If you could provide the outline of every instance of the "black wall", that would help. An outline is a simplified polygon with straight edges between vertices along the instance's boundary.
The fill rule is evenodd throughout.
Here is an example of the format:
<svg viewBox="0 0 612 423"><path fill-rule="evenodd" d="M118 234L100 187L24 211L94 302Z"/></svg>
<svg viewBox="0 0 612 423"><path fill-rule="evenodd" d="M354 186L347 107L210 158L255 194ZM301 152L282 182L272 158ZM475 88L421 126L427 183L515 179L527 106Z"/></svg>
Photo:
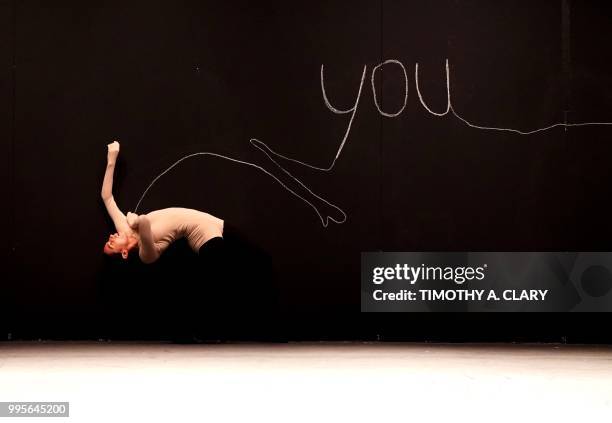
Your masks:
<svg viewBox="0 0 612 423"><path fill-rule="evenodd" d="M3 235L4 241L0 247L0 263L4 274L2 278L7 283L3 284L2 305L0 315L3 321L10 313L10 308L15 305L13 293L14 286L12 282L13 268L12 252L15 239L15 232L13 222L14 185L13 178L13 121L14 91L13 66L14 25L13 6L10 1L0 1L0 147L3 152L0 167L0 195L3 200L0 209L0 218L3 223Z"/></svg>
<svg viewBox="0 0 612 423"><path fill-rule="evenodd" d="M189 327L206 337L225 339L363 339L611 341L597 329L610 320L607 314L384 314L360 314L359 297L360 251L572 251L611 250L612 208L610 183L611 130L603 127L556 129L528 136L471 129L452 116L434 117L420 106L414 83L414 63L419 62L421 89L428 104L438 112L446 107L444 60L450 60L452 104L464 118L485 126L530 129L561 121L612 121L612 75L609 71L612 7L603 2L559 0L554 1L316 2L90 2L0 1L0 137L4 149L1 194L7 201L0 215L11 237L2 247L6 270L2 333L13 338L44 337L69 338L170 338ZM304 196L302 189L248 142L255 137L281 153L318 166L328 167L346 130L349 116L332 114L324 105L320 87L320 65L324 63L326 88L332 104L341 109L352 107L364 65L368 70L359 106L345 147L332 172L322 172L291 164L286 167L318 194L347 211L347 222L323 227L312 209L254 168L211 157L191 158L164 176L143 201L139 213L170 206L192 207L210 212L238 226L272 261L275 277L270 287L208 287L199 275L193 254L183 242L174 246L152 267L103 257L102 244L113 229L99 197L107 143L118 138L122 147L114 194L123 211L133 210L151 179L187 153L210 151L262 165ZM374 104L370 80L372 68L385 59L400 59L408 72L409 92L406 110L396 118L381 117ZM403 78L399 67L387 66L377 73L378 98L384 110L396 111L403 103ZM255 310L234 306L242 292L260 306ZM276 306L261 302L273 292L278 298Z"/></svg>

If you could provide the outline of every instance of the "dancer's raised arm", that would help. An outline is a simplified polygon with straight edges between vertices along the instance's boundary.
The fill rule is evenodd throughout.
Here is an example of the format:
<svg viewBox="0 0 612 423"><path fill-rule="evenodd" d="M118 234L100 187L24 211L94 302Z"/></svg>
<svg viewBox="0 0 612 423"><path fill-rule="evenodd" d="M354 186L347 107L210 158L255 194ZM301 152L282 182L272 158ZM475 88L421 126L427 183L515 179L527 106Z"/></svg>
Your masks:
<svg viewBox="0 0 612 423"><path fill-rule="evenodd" d="M127 223L125 214L120 210L115 201L112 193L113 181L113 176L116 162L119 152L119 143L116 141L108 145L107 162L101 193L101 196L108 212L114 223L117 232L129 232L129 227Z"/></svg>

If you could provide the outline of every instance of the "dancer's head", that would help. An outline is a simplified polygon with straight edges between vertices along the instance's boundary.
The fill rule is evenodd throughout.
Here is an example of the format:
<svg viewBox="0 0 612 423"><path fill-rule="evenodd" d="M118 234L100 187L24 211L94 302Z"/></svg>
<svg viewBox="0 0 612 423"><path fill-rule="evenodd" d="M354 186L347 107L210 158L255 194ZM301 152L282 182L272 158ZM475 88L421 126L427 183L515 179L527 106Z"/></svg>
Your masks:
<svg viewBox="0 0 612 423"><path fill-rule="evenodd" d="M127 259L130 251L138 246L138 239L133 234L129 234L125 232L118 232L120 233L111 234L108 240L104 246L104 253L109 254L107 255L121 254L123 259Z"/></svg>

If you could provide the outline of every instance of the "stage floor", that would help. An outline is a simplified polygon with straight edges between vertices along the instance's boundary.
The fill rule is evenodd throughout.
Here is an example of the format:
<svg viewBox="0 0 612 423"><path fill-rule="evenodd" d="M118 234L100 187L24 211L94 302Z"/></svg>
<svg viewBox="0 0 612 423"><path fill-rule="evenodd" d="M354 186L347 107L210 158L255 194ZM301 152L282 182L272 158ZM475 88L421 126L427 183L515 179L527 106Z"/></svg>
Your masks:
<svg viewBox="0 0 612 423"><path fill-rule="evenodd" d="M259 344L191 345L102 342L98 343L56 342L30 343L0 343L0 401L70 401L70 417L56 419L83 422L105 421L226 422L280 421L284 422L355 421L382 422L467 421L569 421L609 421L612 417L612 347L544 345L473 345L334 343L312 344ZM33 421L40 422L40 418L19 418L19 422Z"/></svg>

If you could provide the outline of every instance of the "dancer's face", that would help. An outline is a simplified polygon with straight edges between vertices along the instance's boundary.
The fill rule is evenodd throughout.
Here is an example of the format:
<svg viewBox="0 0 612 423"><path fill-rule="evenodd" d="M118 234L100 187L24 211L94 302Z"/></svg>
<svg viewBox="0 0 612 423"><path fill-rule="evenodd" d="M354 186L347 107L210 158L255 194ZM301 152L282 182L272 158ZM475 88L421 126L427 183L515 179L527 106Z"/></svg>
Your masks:
<svg viewBox="0 0 612 423"><path fill-rule="evenodd" d="M127 234L123 233L116 233L110 235L108 240L104 246L104 253L111 255L120 253L124 258L128 258L127 257L129 242Z"/></svg>

